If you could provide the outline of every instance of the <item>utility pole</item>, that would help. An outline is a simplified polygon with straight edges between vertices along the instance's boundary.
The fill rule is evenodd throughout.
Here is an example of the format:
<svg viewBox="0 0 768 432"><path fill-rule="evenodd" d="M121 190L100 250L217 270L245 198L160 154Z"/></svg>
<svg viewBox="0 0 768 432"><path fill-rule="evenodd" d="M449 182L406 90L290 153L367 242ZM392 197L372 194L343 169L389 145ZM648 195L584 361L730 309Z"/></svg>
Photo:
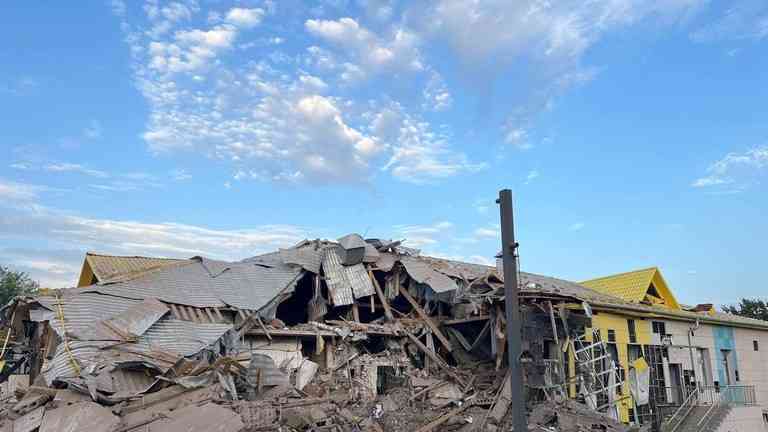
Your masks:
<svg viewBox="0 0 768 432"><path fill-rule="evenodd" d="M497 202L500 206L504 287L508 361L511 389L511 406L514 432L528 432L524 395L522 370L520 362L522 340L519 301L519 287L517 275L517 245L514 235L514 225L512 199L512 195L509 189L499 191L499 198Z"/></svg>
<svg viewBox="0 0 768 432"><path fill-rule="evenodd" d="M694 336L694 331L698 330L699 324L698 317L694 325L688 329L688 346L691 364L693 377L694 382L697 389L700 388L696 371L696 367L697 365L694 358L692 342L692 336Z"/></svg>

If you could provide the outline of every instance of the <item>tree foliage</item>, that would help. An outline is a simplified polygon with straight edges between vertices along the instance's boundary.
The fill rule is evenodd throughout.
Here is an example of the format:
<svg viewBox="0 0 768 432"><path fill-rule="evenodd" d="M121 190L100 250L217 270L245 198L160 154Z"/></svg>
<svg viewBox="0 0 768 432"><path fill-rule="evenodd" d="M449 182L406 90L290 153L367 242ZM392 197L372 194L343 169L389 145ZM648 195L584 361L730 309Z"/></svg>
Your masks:
<svg viewBox="0 0 768 432"><path fill-rule="evenodd" d="M729 305L723 306L723 310L727 313L740 316L762 320L768 321L768 303L760 299L755 298L755 299L742 298L738 305Z"/></svg>
<svg viewBox="0 0 768 432"><path fill-rule="evenodd" d="M13 271L0 265L0 306L7 304L12 299L17 296L33 294L39 287L39 283L33 280L24 272Z"/></svg>

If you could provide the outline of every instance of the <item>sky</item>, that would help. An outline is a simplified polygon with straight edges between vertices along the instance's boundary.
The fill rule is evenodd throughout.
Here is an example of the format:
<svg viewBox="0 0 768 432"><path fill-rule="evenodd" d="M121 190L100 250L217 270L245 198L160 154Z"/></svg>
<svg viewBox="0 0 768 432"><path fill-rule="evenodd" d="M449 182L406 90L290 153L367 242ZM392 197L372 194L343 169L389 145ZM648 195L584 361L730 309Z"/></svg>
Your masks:
<svg viewBox="0 0 768 432"><path fill-rule="evenodd" d="M71 3L8 1L0 5L0 263L28 273L47 287L74 286L85 252L237 260L313 238L335 238L353 231L369 237L402 239L425 254L489 264L500 247L497 191L510 187L514 197L516 230L522 270L576 281L658 265L681 302L726 304L768 292L768 186L768 3L762 0L560 0L428 0L416 2L391 0L256 1L186 0L171 2L106 0Z"/></svg>

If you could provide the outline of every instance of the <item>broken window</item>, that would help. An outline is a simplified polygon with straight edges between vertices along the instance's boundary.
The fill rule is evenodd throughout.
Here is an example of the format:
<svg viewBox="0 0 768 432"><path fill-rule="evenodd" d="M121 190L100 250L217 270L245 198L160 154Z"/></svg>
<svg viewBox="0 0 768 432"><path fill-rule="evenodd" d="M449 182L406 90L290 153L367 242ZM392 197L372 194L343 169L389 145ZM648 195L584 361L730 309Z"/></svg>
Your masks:
<svg viewBox="0 0 768 432"><path fill-rule="evenodd" d="M627 322L628 327L629 343L637 343L637 338L635 320L631 319L630 318Z"/></svg>
<svg viewBox="0 0 768 432"><path fill-rule="evenodd" d="M658 334L662 337L666 336L666 330L665 323L660 321L653 321L652 324L652 329L653 333Z"/></svg>

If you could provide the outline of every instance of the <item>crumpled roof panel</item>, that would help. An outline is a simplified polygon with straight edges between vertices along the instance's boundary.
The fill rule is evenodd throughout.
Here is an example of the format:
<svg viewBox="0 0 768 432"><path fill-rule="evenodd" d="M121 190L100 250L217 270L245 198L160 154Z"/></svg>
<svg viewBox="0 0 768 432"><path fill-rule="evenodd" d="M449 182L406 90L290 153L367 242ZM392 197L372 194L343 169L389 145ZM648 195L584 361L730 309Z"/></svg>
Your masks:
<svg viewBox="0 0 768 432"><path fill-rule="evenodd" d="M111 318L124 312L130 308L140 304L141 300L123 298L104 295L97 293L83 293L75 296L63 296L59 298L48 296L41 296L36 299L41 305L53 312L53 321L51 325L60 337L62 336L62 324L59 318L59 302L60 302L64 320L64 327L68 333L81 338L94 333L94 328L97 322ZM43 318L49 318L51 314L45 314Z"/></svg>
<svg viewBox="0 0 768 432"><path fill-rule="evenodd" d="M182 263L187 260L179 259L155 258L151 257L135 256L120 256L97 254L90 252L86 254L86 261L94 274L102 284L112 280L125 278L140 273L174 264Z"/></svg>
<svg viewBox="0 0 768 432"><path fill-rule="evenodd" d="M341 257L337 248L325 248L323 261L322 265L328 290L334 305L351 305L354 301L352 287L346 277L344 267L341 263Z"/></svg>
<svg viewBox="0 0 768 432"><path fill-rule="evenodd" d="M132 346L138 349L146 351L164 351L185 356L189 356L216 342L228 331L232 329L231 324L203 323L198 323L173 319L164 319L159 321L144 333Z"/></svg>
<svg viewBox="0 0 768 432"><path fill-rule="evenodd" d="M457 284L450 278L444 274L433 270L432 264L428 261L418 257L403 256L399 259L408 273L416 282L428 285L431 289L437 293L442 293L455 290L458 288Z"/></svg>
<svg viewBox="0 0 768 432"><path fill-rule="evenodd" d="M272 267L266 267L253 262L229 263L201 258L192 261L188 264L163 268L130 280L107 285L95 285L82 289L86 292L94 292L132 299L156 298L166 302L202 308L231 306L236 308L257 310L265 306L278 294L293 286L302 271L301 268L277 264Z"/></svg>

